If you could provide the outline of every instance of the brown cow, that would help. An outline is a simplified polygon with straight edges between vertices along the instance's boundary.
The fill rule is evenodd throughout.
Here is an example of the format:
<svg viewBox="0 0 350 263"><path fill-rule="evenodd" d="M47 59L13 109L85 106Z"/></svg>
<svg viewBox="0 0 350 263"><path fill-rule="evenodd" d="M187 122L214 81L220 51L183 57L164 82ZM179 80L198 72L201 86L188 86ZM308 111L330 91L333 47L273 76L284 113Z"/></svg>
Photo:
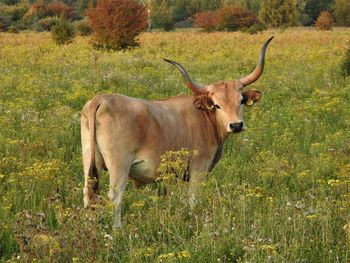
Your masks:
<svg viewBox="0 0 350 263"><path fill-rule="evenodd" d="M243 91L243 88L257 80L263 72L265 53L272 36L261 48L258 64L254 71L249 75L238 80L220 82L208 85L198 85L193 82L186 71L180 64L170 60L164 59L178 68L185 80L187 87L192 91L192 95L183 95L159 101L149 101L128 97L120 94L98 95L84 105L81 118L81 130L83 161L85 178L84 197L84 203L85 207L89 206L93 197L93 193L97 192L99 175L102 169L106 168L110 175L110 183L109 198L114 202L116 211L115 226L121 227L121 202L128 178L132 178L137 186L153 182L157 176L156 172L160 162L160 156L167 151L185 148L192 150L198 150L198 154L192 160L189 168L190 174L190 186L197 184L193 182L205 180L205 174L212 169L221 158L224 142L230 133L236 133L245 129L242 117L242 104L250 105L260 100L261 92L254 90Z"/></svg>

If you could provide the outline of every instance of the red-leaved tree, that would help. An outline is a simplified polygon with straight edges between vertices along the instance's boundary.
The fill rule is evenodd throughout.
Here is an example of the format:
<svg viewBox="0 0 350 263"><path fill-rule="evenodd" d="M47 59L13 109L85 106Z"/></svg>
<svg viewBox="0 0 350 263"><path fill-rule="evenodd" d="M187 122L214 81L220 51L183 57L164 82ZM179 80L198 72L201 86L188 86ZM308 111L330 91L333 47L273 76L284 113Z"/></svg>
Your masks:
<svg viewBox="0 0 350 263"><path fill-rule="evenodd" d="M55 1L48 4L45 9L46 9L46 15L49 16L64 16L65 18L69 18L71 19L75 17L74 11L73 7L66 4L62 2L58 1Z"/></svg>
<svg viewBox="0 0 350 263"><path fill-rule="evenodd" d="M133 1L127 0L98 0L96 7L87 10L86 15L89 18L91 27L93 31L92 41L96 47L116 50L120 49L124 49L128 47L137 45L136 36L147 27L148 19L147 9L142 5Z"/></svg>
<svg viewBox="0 0 350 263"><path fill-rule="evenodd" d="M217 16L215 12L211 11L207 11L209 12L204 12L198 13L195 15L194 26L199 28L203 28L204 30L208 32L213 31L216 29L218 22Z"/></svg>
<svg viewBox="0 0 350 263"><path fill-rule="evenodd" d="M196 14L194 24L194 26L202 28L206 31L212 31L217 30L221 31L225 30L230 31L235 31L249 28L254 25L262 24L254 13L244 10L241 8L231 5L229 6L225 6L215 11L209 12L204 12Z"/></svg>

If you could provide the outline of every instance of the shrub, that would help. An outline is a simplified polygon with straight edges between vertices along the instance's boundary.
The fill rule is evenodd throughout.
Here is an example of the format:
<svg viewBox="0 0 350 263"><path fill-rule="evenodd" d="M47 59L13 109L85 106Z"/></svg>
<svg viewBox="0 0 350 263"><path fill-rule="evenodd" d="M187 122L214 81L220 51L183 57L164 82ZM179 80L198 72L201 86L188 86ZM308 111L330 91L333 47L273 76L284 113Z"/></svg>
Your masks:
<svg viewBox="0 0 350 263"><path fill-rule="evenodd" d="M75 18L73 7L66 4L62 2L56 1L54 1L47 5L45 9L45 15L50 16L63 16L68 19L70 18L71 19Z"/></svg>
<svg viewBox="0 0 350 263"><path fill-rule="evenodd" d="M216 11L218 19L218 29L221 30L236 31L240 29L247 28L251 27L252 25L260 23L259 19L257 17L254 13L247 11L244 10L238 7L232 6L226 6Z"/></svg>
<svg viewBox="0 0 350 263"><path fill-rule="evenodd" d="M327 11L322 11L319 16L315 24L319 30L331 30L333 22L333 20L329 12Z"/></svg>
<svg viewBox="0 0 350 263"><path fill-rule="evenodd" d="M257 30L260 31L266 28L263 25L254 13L247 11L232 5L223 7L215 11L198 13L195 17L195 23L194 23L196 27L202 27L206 31L210 31L217 30L221 31L225 30L230 31L236 31L242 29L247 29L255 25L260 25L260 27L256 27L251 29L251 31Z"/></svg>
<svg viewBox="0 0 350 263"><path fill-rule="evenodd" d="M0 32L3 31L7 31L8 28L11 24L11 19L6 15L0 14Z"/></svg>
<svg viewBox="0 0 350 263"><path fill-rule="evenodd" d="M41 19L37 22L36 27L35 29L40 32L45 31L51 31L52 27L56 25L58 23L59 19L56 15L55 17L48 17Z"/></svg>
<svg viewBox="0 0 350 263"><path fill-rule="evenodd" d="M51 31L53 40L59 45L68 44L72 42L74 37L75 37L75 33L74 26L67 20L62 16L59 20L55 26L53 26Z"/></svg>
<svg viewBox="0 0 350 263"><path fill-rule="evenodd" d="M29 4L25 3L19 3L21 4L14 5L8 6L10 5L0 5L0 16L5 16L13 23L18 21L25 15L29 8Z"/></svg>
<svg viewBox="0 0 350 263"><path fill-rule="evenodd" d="M83 36L87 36L91 34L92 33L92 29L90 23L86 20L83 20L76 22L75 26L76 32L78 35Z"/></svg>
<svg viewBox="0 0 350 263"><path fill-rule="evenodd" d="M191 28L193 27L194 19L191 17L189 17L186 19L175 23L174 27L177 28Z"/></svg>
<svg viewBox="0 0 350 263"><path fill-rule="evenodd" d="M9 26L7 31L10 33L18 34L20 31L15 25L10 25L12 26Z"/></svg>
<svg viewBox="0 0 350 263"><path fill-rule="evenodd" d="M213 31L216 29L218 22L217 15L216 13L212 11L207 11L209 12L202 12L195 15L194 26L197 27L202 28L206 31L208 32Z"/></svg>
<svg viewBox="0 0 350 263"><path fill-rule="evenodd" d="M120 49L124 49L130 46L136 46L137 44L135 38L140 32L146 28L148 22L146 9L142 4L127 0L99 0L95 8L91 8L85 13L89 19L93 32L93 42L96 47L116 50Z"/></svg>
<svg viewBox="0 0 350 263"><path fill-rule="evenodd" d="M266 25L259 23L260 24L255 24L248 28L241 31L251 34L257 34L255 33L261 32L267 29Z"/></svg>
<svg viewBox="0 0 350 263"><path fill-rule="evenodd" d="M33 17L40 18L41 18L45 16L46 10L45 4L44 0L37 0L36 2L32 4L26 13L24 17L24 19L31 20L29 19Z"/></svg>
<svg viewBox="0 0 350 263"><path fill-rule="evenodd" d="M342 71L345 76L350 76L350 42L348 43L348 47L346 51L346 52L342 61L341 68Z"/></svg>

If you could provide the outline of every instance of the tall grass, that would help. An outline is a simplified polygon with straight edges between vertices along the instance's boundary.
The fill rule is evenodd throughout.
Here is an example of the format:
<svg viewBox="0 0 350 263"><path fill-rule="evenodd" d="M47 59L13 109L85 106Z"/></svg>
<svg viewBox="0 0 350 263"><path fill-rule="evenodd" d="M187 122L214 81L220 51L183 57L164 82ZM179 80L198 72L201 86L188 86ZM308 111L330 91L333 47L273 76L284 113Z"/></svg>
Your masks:
<svg viewBox="0 0 350 263"><path fill-rule="evenodd" d="M98 262L345 262L349 261L350 216L350 79L341 76L340 65L350 31L346 29L324 32L302 29L281 31L269 31L255 36L238 33L215 33L207 34L198 32L146 33L140 36L141 48L114 53L92 50L86 38L78 38L72 45L57 47L46 33L0 34L0 261ZM98 93L118 92L130 96L147 99L161 99L184 92L188 93L177 71L159 59L165 57L181 62L197 82L206 83L242 77L254 68L260 46L270 35L276 35L267 52L265 73L253 87L263 92L263 100L245 111L245 121L248 127L246 132L231 137L226 144L224 156L201 188L196 207L189 209L185 183L168 185L168 196L158 196L158 185L150 185L139 190L129 185L123 201L123 229L112 230L113 207L107 199L108 181L107 173L102 176L102 194L104 204L92 210L82 209L82 171L79 124L80 111L85 102Z"/></svg>

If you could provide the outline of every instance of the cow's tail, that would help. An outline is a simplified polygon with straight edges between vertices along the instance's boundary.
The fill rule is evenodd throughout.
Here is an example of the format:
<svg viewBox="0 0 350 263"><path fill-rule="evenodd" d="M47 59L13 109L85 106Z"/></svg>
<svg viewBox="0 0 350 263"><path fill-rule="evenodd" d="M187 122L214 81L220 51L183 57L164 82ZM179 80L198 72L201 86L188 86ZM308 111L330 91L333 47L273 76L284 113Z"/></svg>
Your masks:
<svg viewBox="0 0 350 263"><path fill-rule="evenodd" d="M90 148L91 152L90 157L89 177L92 181L92 188L94 192L94 193L98 193L99 187L99 173L96 166L95 152L96 142L96 128L95 123L96 117L96 113L101 104L103 100L100 96L97 96L92 99L90 106L89 113L89 121L90 143Z"/></svg>

